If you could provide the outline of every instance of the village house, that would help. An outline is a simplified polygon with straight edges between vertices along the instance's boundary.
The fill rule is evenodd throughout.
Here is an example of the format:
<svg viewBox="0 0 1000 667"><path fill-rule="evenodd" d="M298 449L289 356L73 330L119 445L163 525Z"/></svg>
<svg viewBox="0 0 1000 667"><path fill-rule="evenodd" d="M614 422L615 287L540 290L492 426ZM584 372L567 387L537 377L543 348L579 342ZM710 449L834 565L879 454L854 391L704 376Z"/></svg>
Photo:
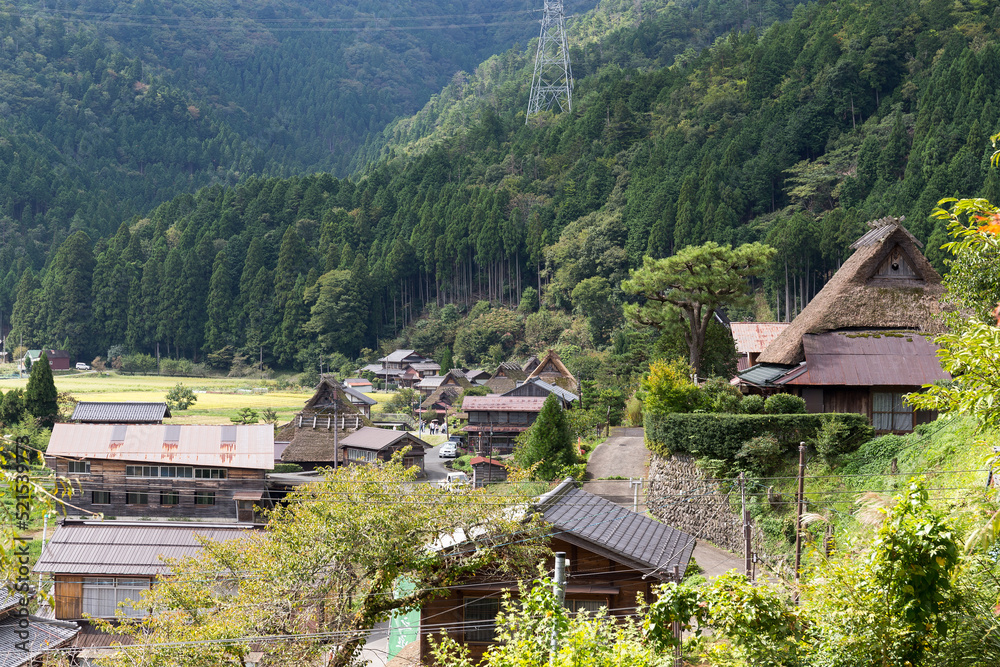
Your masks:
<svg viewBox="0 0 1000 667"><path fill-rule="evenodd" d="M559 400L561 405L565 409L569 409L574 403L579 404L579 396L570 391L556 385L550 384L539 378L535 377L526 380L513 389L501 395L513 397L517 396L522 397L527 396L546 397L551 394L555 394Z"/></svg>
<svg viewBox="0 0 1000 667"><path fill-rule="evenodd" d="M112 620L119 608L127 617L143 617L147 611L131 604L140 600L142 592L149 589L157 576L167 573L168 568L160 556L180 558L197 556L203 548L201 539L220 542L241 538L256 527L237 524L216 524L195 522L100 521L66 519L61 521L40 555L33 572L53 579L54 614L56 619L70 621L84 621L84 616Z"/></svg>
<svg viewBox="0 0 1000 667"><path fill-rule="evenodd" d="M35 363L40 359L42 353L44 352L52 370L68 370L71 368L70 361L70 354L64 350L47 349L45 350L27 350L24 356L18 361L19 370L26 371Z"/></svg>
<svg viewBox="0 0 1000 667"><path fill-rule="evenodd" d="M694 537L578 488L573 480L568 479L537 500L533 508L552 529L548 545L553 552L564 552L567 560L567 584L565 590L565 605L572 611L607 609L612 617L625 617L635 613L638 592L652 600L654 587L661 583L682 579L695 545ZM450 637L468 647L474 663L480 659L495 638L495 621L503 594L518 595L517 582L495 580L485 576L473 576L449 588L449 595L429 601L421 610L420 652L421 664L431 664L430 637L444 627ZM550 558L546 566L551 571L553 562Z"/></svg>
<svg viewBox="0 0 1000 667"><path fill-rule="evenodd" d="M557 353L553 350L549 350L546 354L528 374L526 379L537 378L575 393L579 392L579 383L575 377L563 363Z"/></svg>
<svg viewBox="0 0 1000 667"><path fill-rule="evenodd" d="M456 400L465 389L473 388L473 384L467 379L462 371L457 369L452 369L438 382L436 387L427 398L423 400L420 406L422 412L433 410L441 414L451 413Z"/></svg>
<svg viewBox="0 0 1000 667"><path fill-rule="evenodd" d="M343 460L339 440L348 434L372 423L352 400L345 388L331 378L323 376L314 394L292 421L282 427L274 437L276 449L283 463L295 463L307 470L334 466Z"/></svg>
<svg viewBox="0 0 1000 667"><path fill-rule="evenodd" d="M343 387L345 393L349 401L367 418L371 419L371 407L377 403L376 400L366 395L359 390L345 383Z"/></svg>
<svg viewBox="0 0 1000 667"><path fill-rule="evenodd" d="M932 338L943 326L935 316L941 313L942 279L919 250L920 243L901 225L901 219L885 218L869 223L870 230L850 247L856 251L806 307L760 354L757 364L737 376L743 390L764 393L787 392L804 398L808 412L853 412L867 415L877 432L910 432L918 424L934 420L935 413L915 411L903 402L903 396L935 381L951 379L940 366Z"/></svg>
<svg viewBox="0 0 1000 667"><path fill-rule="evenodd" d="M518 435L527 430L535 421L546 399L538 396L518 396L512 397L492 395L488 396L466 396L461 409L467 414L468 421L465 430L468 435L468 445L475 448L477 453L488 456L511 453Z"/></svg>
<svg viewBox="0 0 1000 667"><path fill-rule="evenodd" d="M730 328L738 355L737 364L737 371L742 372L756 364L759 356L774 339L788 327L791 323L783 322L730 322Z"/></svg>
<svg viewBox="0 0 1000 667"><path fill-rule="evenodd" d="M77 423L146 424L162 424L164 418L173 417L167 404L162 402L99 402L81 401L76 404L70 421Z"/></svg>
<svg viewBox="0 0 1000 667"><path fill-rule="evenodd" d="M373 386L369 380L364 378L349 378L344 380L344 385L363 393L370 393L374 390Z"/></svg>
<svg viewBox="0 0 1000 667"><path fill-rule="evenodd" d="M496 370L485 384L491 393L500 395L511 390L527 379L528 373L522 370L518 364L513 362L503 362L498 365Z"/></svg>
<svg viewBox="0 0 1000 667"><path fill-rule="evenodd" d="M399 431L365 426L344 437L340 442L344 457L342 464L366 464L389 461L393 455L405 448L409 448L402 458L402 465L407 468L415 466L420 470L419 476L424 476L425 451L430 447L424 441L406 431Z"/></svg>
<svg viewBox="0 0 1000 667"><path fill-rule="evenodd" d="M67 477L78 491L72 502L84 512L117 516L165 517L254 521L254 504L261 504L265 487L265 472L273 468L273 428L269 425L197 425L56 423L45 456L46 463L59 476Z"/></svg>

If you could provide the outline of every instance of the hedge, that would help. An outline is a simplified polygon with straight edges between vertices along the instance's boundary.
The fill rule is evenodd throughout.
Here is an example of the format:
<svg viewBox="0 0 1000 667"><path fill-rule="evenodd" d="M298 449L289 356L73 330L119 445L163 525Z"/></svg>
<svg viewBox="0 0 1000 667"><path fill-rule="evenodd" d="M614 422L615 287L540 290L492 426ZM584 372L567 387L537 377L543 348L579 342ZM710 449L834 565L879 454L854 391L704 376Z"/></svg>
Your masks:
<svg viewBox="0 0 1000 667"><path fill-rule="evenodd" d="M666 457L674 453L688 453L701 457L734 461L743 443L762 435L772 434L784 448L793 448L803 441L814 441L821 428L836 428L843 434L837 453L846 453L855 450L875 434L865 415L850 413L796 414L749 414L695 413L644 414L645 445L652 452Z"/></svg>

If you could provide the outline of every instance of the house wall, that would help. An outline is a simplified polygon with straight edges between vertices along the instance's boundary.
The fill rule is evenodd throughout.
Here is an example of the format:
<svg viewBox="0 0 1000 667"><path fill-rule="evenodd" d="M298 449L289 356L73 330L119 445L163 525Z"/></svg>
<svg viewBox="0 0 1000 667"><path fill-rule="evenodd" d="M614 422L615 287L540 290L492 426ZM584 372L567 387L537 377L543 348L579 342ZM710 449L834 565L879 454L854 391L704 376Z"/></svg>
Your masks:
<svg viewBox="0 0 1000 667"><path fill-rule="evenodd" d="M55 617L60 620L72 620L82 618L82 583L80 575L56 575L55 580L54 592L55 602L54 607Z"/></svg>
<svg viewBox="0 0 1000 667"><path fill-rule="evenodd" d="M569 562L567 568L567 600L593 600L607 606L613 616L624 617L635 613L636 593L642 593L647 600L651 600L653 587L662 581L656 578L642 579L642 573L589 549L558 539L553 539L549 545L554 552L564 551ZM500 599L505 585L492 585L486 578L471 579L468 586L457 590L453 588L448 596L428 601L421 610L420 651L421 664L434 665L428 637L439 634L437 627L447 627L449 636L469 647L473 663L477 664L491 643L466 641L464 604L467 600L487 597ZM616 588L616 593L573 591L587 587ZM549 558L546 567L551 572L554 566L553 558Z"/></svg>
<svg viewBox="0 0 1000 667"><path fill-rule="evenodd" d="M866 415L871 423L873 418L873 394L877 392L896 393L907 393L921 391L921 386L883 386L875 387L821 386L798 386L792 392L806 401L806 408L809 413L854 413ZM914 411L913 425L928 423L936 418L937 412Z"/></svg>
<svg viewBox="0 0 1000 667"><path fill-rule="evenodd" d="M237 519L236 501L232 498L234 491L261 491L266 496L264 470L227 468L227 479L163 478L146 478L126 477L126 465L152 465L147 462L115 461L91 459L90 474L68 473L68 460L49 458L46 462L58 475L72 479L74 491L71 502L82 509L111 516L140 516L147 517ZM215 505L195 505L195 491L214 491ZM148 493L148 505L126 505L126 494L131 492ZM161 505L160 492L176 491L179 495L179 503L174 505ZM92 504L93 491L108 491L112 501L108 504ZM222 466L196 466L218 468Z"/></svg>

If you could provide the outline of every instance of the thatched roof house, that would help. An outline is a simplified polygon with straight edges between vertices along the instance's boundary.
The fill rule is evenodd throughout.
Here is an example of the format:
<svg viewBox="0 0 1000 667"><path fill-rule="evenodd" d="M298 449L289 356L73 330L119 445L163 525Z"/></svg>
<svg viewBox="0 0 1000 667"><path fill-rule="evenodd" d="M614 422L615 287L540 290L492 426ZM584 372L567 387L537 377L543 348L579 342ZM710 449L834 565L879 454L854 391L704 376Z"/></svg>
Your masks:
<svg viewBox="0 0 1000 667"><path fill-rule="evenodd" d="M575 377L563 363L557 353L550 349L533 370L528 374L527 379L538 378L550 384L556 385L572 392L579 392L579 383Z"/></svg>
<svg viewBox="0 0 1000 667"><path fill-rule="evenodd" d="M771 342L758 358L758 363L796 365L805 359L802 342L802 335L849 329L904 329L927 333L936 333L942 330L942 324L933 317L942 311L940 300L944 293L941 277L918 249L923 246L901 224L901 218L886 217L869 223L871 230L850 246L856 250L832 278L786 329Z"/></svg>
<svg viewBox="0 0 1000 667"><path fill-rule="evenodd" d="M491 377L484 385L489 388L491 393L502 394L513 389L526 379L528 375L516 362L503 362L498 365L496 370Z"/></svg>
<svg viewBox="0 0 1000 667"><path fill-rule="evenodd" d="M334 465L335 461L342 462L342 448L337 441L364 426L372 426L371 421L363 415L342 386L334 380L324 377L302 411L290 422L282 427L275 436L275 447L282 448L281 461L288 463L298 463L306 469Z"/></svg>

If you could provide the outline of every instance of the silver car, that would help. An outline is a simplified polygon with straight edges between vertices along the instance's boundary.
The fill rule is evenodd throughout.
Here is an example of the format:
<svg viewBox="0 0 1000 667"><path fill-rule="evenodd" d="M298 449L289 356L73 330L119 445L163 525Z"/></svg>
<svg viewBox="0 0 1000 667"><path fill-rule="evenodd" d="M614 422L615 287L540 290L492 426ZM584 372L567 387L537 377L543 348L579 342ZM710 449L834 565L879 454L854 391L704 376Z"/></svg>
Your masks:
<svg viewBox="0 0 1000 667"><path fill-rule="evenodd" d="M457 455L457 448L456 443L452 442L445 442L440 448L438 454L439 458L455 458Z"/></svg>

